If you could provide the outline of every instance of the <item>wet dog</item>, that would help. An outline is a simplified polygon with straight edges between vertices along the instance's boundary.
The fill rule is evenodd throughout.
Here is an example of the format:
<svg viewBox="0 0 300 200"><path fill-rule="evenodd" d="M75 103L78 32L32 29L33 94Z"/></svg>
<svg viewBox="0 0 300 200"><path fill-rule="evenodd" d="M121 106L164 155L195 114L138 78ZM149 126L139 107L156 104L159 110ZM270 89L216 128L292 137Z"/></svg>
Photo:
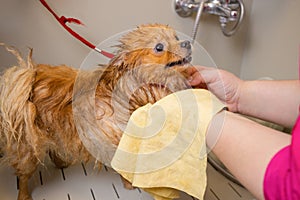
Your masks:
<svg viewBox="0 0 300 200"><path fill-rule="evenodd" d="M28 187L28 181L39 164L43 163L48 154L57 167L62 168L78 162L85 162L93 158L102 163L109 165L111 159L122 135L123 129L128 121L131 113L138 108L148 103L153 103L171 93L188 88L189 86L186 80L185 70L191 59L191 44L187 41L180 41L175 32L170 26L156 24L142 25L120 38L117 52L115 56L107 65L99 67L91 71L82 71L66 66L53 66L42 64L36 64L31 60L31 51L27 60L22 59L19 53L12 48L6 48L18 58L19 64L6 70L0 80L0 141L3 161L14 168L16 174L19 178L19 189L18 200L32 200ZM99 145L92 146L94 138L90 138L87 132L93 132Z"/></svg>

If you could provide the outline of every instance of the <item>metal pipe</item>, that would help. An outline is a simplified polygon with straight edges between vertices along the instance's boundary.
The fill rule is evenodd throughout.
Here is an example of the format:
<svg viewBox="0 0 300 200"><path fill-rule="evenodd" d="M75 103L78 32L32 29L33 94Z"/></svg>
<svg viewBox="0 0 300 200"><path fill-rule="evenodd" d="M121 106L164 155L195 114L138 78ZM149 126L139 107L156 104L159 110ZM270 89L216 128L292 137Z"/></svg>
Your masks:
<svg viewBox="0 0 300 200"><path fill-rule="evenodd" d="M239 3L240 7L240 11L238 19L233 28L229 31L226 30L226 24L222 23L221 24L221 29L224 35L228 37L229 37L236 33L236 32L240 26L240 25L243 20L243 19L245 12L244 4L243 4L242 0L237 0Z"/></svg>

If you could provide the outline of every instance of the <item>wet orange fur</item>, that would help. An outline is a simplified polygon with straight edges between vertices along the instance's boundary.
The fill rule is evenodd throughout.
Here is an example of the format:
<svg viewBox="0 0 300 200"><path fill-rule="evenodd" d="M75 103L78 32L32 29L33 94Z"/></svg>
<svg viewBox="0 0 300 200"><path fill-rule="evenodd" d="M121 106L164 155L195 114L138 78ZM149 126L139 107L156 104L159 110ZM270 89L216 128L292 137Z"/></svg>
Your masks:
<svg viewBox="0 0 300 200"><path fill-rule="evenodd" d="M180 47L180 42L175 39L176 32L168 26L156 24L143 25L130 32L120 39L119 49L116 55L107 66L98 68L92 71L82 72L68 66L53 66L41 64L34 64L30 54L26 63L17 52L11 48L6 48L18 57L19 65L8 69L1 78L0 85L0 149L4 156L2 160L15 169L15 173L19 178L19 191L18 200L30 200L31 196L28 190L28 181L40 163L44 162L45 157L49 154L54 163L59 167L64 167L77 162L86 162L92 158L104 163L108 163L112 155L111 151L116 149L122 134L121 127L125 127L131 113L138 108L148 103L153 103L172 92L188 88L184 75L185 67L181 66L166 68L167 63L180 60L189 53L186 49ZM94 157L86 148L79 137L74 120L74 100L83 106L81 113L87 120L84 125L91 126L103 134L103 146L99 147L103 153L104 157ZM96 77L98 81L94 92L95 100L88 100L78 94L74 90L75 81L78 81L79 87L88 88L91 80ZM165 44L166 50L162 52L155 52L154 47L158 42ZM88 121L94 117L96 117L96 125ZM89 105L94 105L95 110L90 110ZM90 115L94 112L96 116Z"/></svg>

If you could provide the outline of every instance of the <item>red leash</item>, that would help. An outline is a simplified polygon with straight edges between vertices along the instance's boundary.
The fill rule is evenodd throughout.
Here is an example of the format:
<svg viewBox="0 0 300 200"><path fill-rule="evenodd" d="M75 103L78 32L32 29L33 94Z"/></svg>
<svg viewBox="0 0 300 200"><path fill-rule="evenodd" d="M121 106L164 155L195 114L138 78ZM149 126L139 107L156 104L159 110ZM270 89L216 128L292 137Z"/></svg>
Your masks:
<svg viewBox="0 0 300 200"><path fill-rule="evenodd" d="M83 24L80 20L73 18L67 18L64 16L59 17L50 7L46 2L45 0L39 0L56 19L69 33L82 42L89 47L100 53L105 56L111 59L112 57L113 59L114 55L110 53L99 49L94 45L85 39L65 24L69 23L73 23L81 25L83 25Z"/></svg>

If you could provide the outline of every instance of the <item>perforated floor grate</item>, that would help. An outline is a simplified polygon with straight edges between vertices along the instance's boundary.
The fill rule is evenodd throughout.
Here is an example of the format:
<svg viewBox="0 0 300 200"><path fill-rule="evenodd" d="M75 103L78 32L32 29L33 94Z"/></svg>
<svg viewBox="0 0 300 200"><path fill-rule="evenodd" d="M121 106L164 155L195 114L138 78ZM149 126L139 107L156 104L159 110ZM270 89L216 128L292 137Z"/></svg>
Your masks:
<svg viewBox="0 0 300 200"><path fill-rule="evenodd" d="M76 165L62 170L54 168L52 165L46 167L42 166L37 170L30 182L30 188L32 191L32 196L34 200L153 200L151 196L145 192L139 189L131 190L127 190L123 188L123 184L118 174L109 168L105 167L100 171L93 169L93 163L87 165L83 164ZM253 196L243 188L228 180L209 165L207 170L208 176L208 184L205 196L205 200L219 200L223 199L230 200L238 200L242 199L247 200L254 200ZM13 175L13 170L9 168L0 167L0 200L17 200L18 185L18 181L17 177ZM193 200L194 198L183 193L180 200Z"/></svg>

